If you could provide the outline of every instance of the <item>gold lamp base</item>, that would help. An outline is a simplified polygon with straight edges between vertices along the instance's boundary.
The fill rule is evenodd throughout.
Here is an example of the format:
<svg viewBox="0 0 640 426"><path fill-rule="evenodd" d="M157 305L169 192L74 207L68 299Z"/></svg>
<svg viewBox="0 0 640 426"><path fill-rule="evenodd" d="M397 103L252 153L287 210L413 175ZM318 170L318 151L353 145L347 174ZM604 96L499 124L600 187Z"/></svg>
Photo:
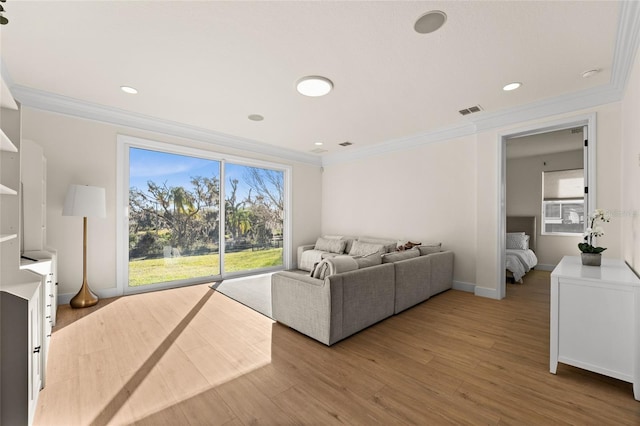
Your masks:
<svg viewBox="0 0 640 426"><path fill-rule="evenodd" d="M93 306L97 304L99 299L91 290L85 280L79 292L71 299L70 304L71 308L84 308Z"/></svg>

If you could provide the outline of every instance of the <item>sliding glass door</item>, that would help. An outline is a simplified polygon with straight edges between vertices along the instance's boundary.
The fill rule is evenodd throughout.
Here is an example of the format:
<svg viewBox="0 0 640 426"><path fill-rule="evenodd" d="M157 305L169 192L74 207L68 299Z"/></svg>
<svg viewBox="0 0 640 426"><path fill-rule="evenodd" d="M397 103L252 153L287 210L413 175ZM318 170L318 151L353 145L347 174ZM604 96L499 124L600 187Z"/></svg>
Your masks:
<svg viewBox="0 0 640 426"><path fill-rule="evenodd" d="M220 162L212 160L131 147L129 151L129 240L128 285L132 287L220 275L219 246L220 186Z"/></svg>
<svg viewBox="0 0 640 426"><path fill-rule="evenodd" d="M226 163L225 168L225 233L224 256L224 273L229 274L283 265L283 231L284 209L284 171Z"/></svg>
<svg viewBox="0 0 640 426"><path fill-rule="evenodd" d="M140 144L124 143L120 149L124 165L122 173L128 193L124 197L128 208L125 220L127 250L123 257L122 275L126 292L136 292L148 289L211 281L236 275L249 274L283 267L286 238L285 214L287 202L287 169L243 159L217 159L213 153L161 144Z"/></svg>

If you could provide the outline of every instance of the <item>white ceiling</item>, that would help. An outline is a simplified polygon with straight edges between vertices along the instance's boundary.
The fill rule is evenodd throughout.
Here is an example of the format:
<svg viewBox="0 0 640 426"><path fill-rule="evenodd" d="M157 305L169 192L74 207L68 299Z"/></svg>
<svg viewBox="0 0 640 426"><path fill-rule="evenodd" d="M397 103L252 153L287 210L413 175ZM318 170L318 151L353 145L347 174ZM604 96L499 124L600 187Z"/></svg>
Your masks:
<svg viewBox="0 0 640 426"><path fill-rule="evenodd" d="M86 109L98 105L115 114L125 111L206 131L310 155L319 141L330 155L348 150L359 150L396 140L463 125L477 117L490 116L547 100L608 86L612 82L621 3L613 1L343 1L302 2L180 1L8 1L4 5L9 23L0 30L3 74L16 98L28 105L30 99L51 97L59 103L77 102ZM334 91L322 98L307 98L295 92L295 82L305 75L322 75L334 81ZM414 21L429 10L442 10L449 16L444 26L433 34L417 34L413 29ZM462 118L458 110L479 104L485 111ZM505 93L501 88L512 80L524 83L521 89ZM118 89L122 84L138 88L138 95L127 95ZM602 71L589 79L582 78L582 72L596 67ZM265 121L255 122L247 119L249 114L262 114ZM355 144L346 149L337 145L346 140Z"/></svg>
<svg viewBox="0 0 640 426"><path fill-rule="evenodd" d="M572 151L583 150L584 146L584 137L582 128L575 128L573 129L566 129L543 133L526 136L507 140L506 149L506 153L507 159L511 159L535 156Z"/></svg>

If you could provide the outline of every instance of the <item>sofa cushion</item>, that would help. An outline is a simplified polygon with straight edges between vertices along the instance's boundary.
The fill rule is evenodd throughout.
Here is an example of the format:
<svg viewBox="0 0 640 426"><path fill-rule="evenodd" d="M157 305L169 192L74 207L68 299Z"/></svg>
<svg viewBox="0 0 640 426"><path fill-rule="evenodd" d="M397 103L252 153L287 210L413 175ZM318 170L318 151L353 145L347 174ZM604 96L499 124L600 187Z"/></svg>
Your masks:
<svg viewBox="0 0 640 426"><path fill-rule="evenodd" d="M322 252L321 257L321 259L334 258L332 257L341 256L345 254L342 254L327 252Z"/></svg>
<svg viewBox="0 0 640 426"><path fill-rule="evenodd" d="M382 258L379 253L375 253L368 256L358 256L354 257L355 261L357 262L359 269L379 265L382 263Z"/></svg>
<svg viewBox="0 0 640 426"><path fill-rule="evenodd" d="M374 244L380 244L384 246L384 252L386 253L391 252L396 250L397 246L397 240L391 240L378 238L368 237L359 237L358 240L363 243Z"/></svg>
<svg viewBox="0 0 640 426"><path fill-rule="evenodd" d="M321 237L317 239L314 249L316 250L329 252L334 253L343 253L346 245L346 241L339 239L333 239Z"/></svg>
<svg viewBox="0 0 640 426"><path fill-rule="evenodd" d="M394 252L384 254L382 257L382 263L393 263L398 261L405 260L421 256L420 255L420 251L415 248L407 250Z"/></svg>
<svg viewBox="0 0 640 426"><path fill-rule="evenodd" d="M312 278L324 279L329 276L358 269L358 263L350 256L338 256L326 259L318 263L315 268L311 273Z"/></svg>
<svg viewBox="0 0 640 426"><path fill-rule="evenodd" d="M373 254L378 253L382 254L386 252L385 247L381 244L366 243L359 240L353 242L349 255L354 256L368 256Z"/></svg>
<svg viewBox="0 0 640 426"><path fill-rule="evenodd" d="M425 244L418 246L419 252L420 250L420 255L426 255L434 253L437 253L441 251L441 243L425 243Z"/></svg>

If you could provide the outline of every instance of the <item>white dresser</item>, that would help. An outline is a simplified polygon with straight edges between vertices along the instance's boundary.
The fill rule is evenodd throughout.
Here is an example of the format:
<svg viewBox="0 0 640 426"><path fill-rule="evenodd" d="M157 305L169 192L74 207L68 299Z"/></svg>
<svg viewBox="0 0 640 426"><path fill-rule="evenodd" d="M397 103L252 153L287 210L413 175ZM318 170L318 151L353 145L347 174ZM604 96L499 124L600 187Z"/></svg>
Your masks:
<svg viewBox="0 0 640 426"><path fill-rule="evenodd" d="M621 260L603 258L601 267L583 266L579 256L565 256L551 273L550 360L550 372L556 374L558 362L578 367L632 383L635 400L640 400L640 280L628 266Z"/></svg>

